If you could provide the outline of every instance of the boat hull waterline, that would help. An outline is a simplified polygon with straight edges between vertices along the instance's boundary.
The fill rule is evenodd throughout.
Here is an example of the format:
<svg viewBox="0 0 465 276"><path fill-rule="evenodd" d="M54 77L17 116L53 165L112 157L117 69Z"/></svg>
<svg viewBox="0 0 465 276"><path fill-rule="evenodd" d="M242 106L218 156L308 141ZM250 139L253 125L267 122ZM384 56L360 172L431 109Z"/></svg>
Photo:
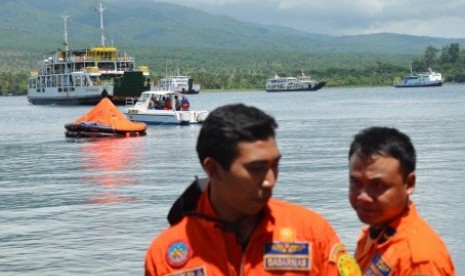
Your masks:
<svg viewBox="0 0 465 276"><path fill-rule="evenodd" d="M278 89L266 90L266 92L298 92L311 91L315 91L319 90L325 86L326 84L327 83L323 81L318 83L314 86L312 87L310 86L305 88L291 89Z"/></svg>

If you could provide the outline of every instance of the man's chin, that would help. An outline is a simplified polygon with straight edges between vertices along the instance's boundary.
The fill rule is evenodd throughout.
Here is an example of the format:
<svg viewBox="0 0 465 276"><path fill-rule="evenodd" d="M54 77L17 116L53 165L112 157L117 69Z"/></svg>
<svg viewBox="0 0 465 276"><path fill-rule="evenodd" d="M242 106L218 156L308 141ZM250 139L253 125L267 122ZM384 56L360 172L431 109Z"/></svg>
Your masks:
<svg viewBox="0 0 465 276"><path fill-rule="evenodd" d="M374 226L378 224L377 218L378 217L373 214L369 215L370 214L363 214L357 213L359 220L365 224L372 226Z"/></svg>

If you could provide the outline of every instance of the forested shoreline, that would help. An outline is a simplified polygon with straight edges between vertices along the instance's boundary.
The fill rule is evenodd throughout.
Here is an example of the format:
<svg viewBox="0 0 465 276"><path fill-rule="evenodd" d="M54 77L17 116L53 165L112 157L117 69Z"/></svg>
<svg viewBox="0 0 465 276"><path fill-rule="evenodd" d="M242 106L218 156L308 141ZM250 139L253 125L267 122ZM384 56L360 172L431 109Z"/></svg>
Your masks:
<svg viewBox="0 0 465 276"><path fill-rule="evenodd" d="M350 53L317 53L237 50L219 49L173 48L155 48L133 49L127 49L136 59L138 65L147 65L151 70L151 74L154 81L163 77L168 74L178 72L182 74L192 76L196 83L200 83L203 89L227 90L250 89L264 89L266 79L277 74L281 76L295 76L304 73L319 81L326 81L328 87L360 86L387 86L392 84L395 77L402 77L410 73L410 62L414 73L425 72L430 66L435 71L442 73L446 82L453 82L460 83L465 82L465 49L461 49L459 43L450 43L439 49L429 45L424 52L417 55L385 55ZM38 62L45 57L35 53L10 50L0 52L0 95L27 95L27 79L30 71L37 70Z"/></svg>

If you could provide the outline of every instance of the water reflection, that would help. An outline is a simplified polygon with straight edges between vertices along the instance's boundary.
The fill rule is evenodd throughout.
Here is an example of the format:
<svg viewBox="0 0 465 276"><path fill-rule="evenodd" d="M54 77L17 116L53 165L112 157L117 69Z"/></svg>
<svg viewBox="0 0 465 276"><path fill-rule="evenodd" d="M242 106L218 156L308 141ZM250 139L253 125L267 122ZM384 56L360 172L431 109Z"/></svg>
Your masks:
<svg viewBox="0 0 465 276"><path fill-rule="evenodd" d="M124 194L125 186L130 186L139 184L138 179L134 177L137 170L137 162L142 159L138 156L142 151L144 145L145 137L139 137L135 138L105 138L89 140L83 142L79 155L81 158L80 170L82 175L81 180L88 184L96 185L97 194L94 198L90 200L90 203L114 203L129 202L133 200L130 196Z"/></svg>

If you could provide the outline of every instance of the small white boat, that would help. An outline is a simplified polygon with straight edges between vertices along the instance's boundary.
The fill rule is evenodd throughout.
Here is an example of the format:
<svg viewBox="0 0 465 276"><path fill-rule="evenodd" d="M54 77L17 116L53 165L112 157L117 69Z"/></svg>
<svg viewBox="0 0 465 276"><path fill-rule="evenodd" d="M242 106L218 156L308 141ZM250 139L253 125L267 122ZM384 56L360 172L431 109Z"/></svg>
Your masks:
<svg viewBox="0 0 465 276"><path fill-rule="evenodd" d="M442 86L443 82L442 75L441 73L435 72L430 68L428 68L428 72L421 73L414 75L411 69L411 75L405 76L403 80L398 79L394 81L393 85L398 88L421 87Z"/></svg>
<svg viewBox="0 0 465 276"><path fill-rule="evenodd" d="M127 116L127 118L133 121L143 122L147 124L162 125L181 125L198 124L203 122L209 114L207 110L191 110L189 102L186 96L179 92L168 90L152 90L143 92L134 105L125 109L123 113Z"/></svg>

